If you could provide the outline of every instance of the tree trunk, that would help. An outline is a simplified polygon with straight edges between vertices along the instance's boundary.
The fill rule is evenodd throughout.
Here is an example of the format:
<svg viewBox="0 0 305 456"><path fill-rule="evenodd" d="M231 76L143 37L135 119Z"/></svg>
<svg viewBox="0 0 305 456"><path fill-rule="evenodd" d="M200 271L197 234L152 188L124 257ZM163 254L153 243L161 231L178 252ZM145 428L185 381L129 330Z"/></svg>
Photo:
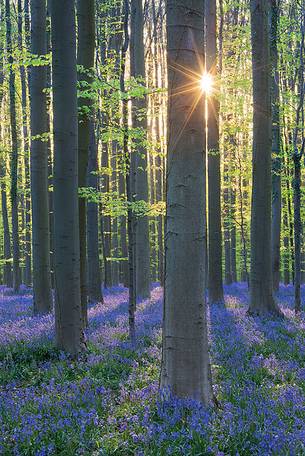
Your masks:
<svg viewBox="0 0 305 456"><path fill-rule="evenodd" d="M31 242L30 209L31 211L30 200L28 193L30 190L30 180L29 157L30 139L28 133L28 120L27 122L28 107L27 73L25 68L22 64L20 67L21 93L22 111L23 140L24 142L24 153L25 181L24 204L24 221L25 225L24 234L24 240L25 248L24 246L25 268L24 281L27 286L31 286L32 282L31 271ZM18 0L18 47L21 53L23 50L24 44L23 41L23 17L22 4L21 0ZM26 20L29 13L28 8L29 10L28 0L26 0L24 4L25 30L25 34L29 32L27 28L28 20ZM25 42L27 47L28 41L26 38Z"/></svg>
<svg viewBox="0 0 305 456"><path fill-rule="evenodd" d="M253 175L251 225L251 264L250 287L250 300L249 313L256 314L272 313L276 314L280 313L272 293L271 243L271 135L272 119L271 115L270 52L268 22L268 6L266 0L251 0L251 26L252 48L253 80L253 103L254 107L253 122Z"/></svg>
<svg viewBox="0 0 305 456"><path fill-rule="evenodd" d="M8 218L7 201L6 178L6 157L2 155L0 162L1 195L1 211L2 215L3 235L3 240L4 272L3 276L4 284L8 287L12 287L11 253L11 246L9 224ZM3 69L4 59L4 44L1 40L0 45L0 86L2 89L4 81L4 73ZM4 28L5 15L4 6L3 2L0 7L0 22ZM4 93L3 90L0 90L0 110L2 109L2 105ZM3 127L0 123L0 141L2 142L4 140L3 133ZM1 26L1 32L3 30Z"/></svg>
<svg viewBox="0 0 305 456"><path fill-rule="evenodd" d="M220 163L219 138L219 101L213 91L208 98L208 119L207 124L208 130L207 134L208 156L208 256L209 260L208 277L208 285L209 299L210 303L223 303L224 299L223 293L222 272L222 243L221 220L221 202L220 198L221 190ZM205 16L210 19L206 21L206 69L213 77L217 77L217 70L216 59L217 55L216 36L216 0L205 0Z"/></svg>
<svg viewBox="0 0 305 456"><path fill-rule="evenodd" d="M11 139L11 145L12 149L11 158L11 187L10 191L11 195L12 231L13 253L13 289L16 294L19 290L21 278L20 269L20 253L18 224L18 195L17 191L18 177L18 142L17 131L16 108L16 103L15 96L16 92L15 79L15 74L12 67L13 63L12 46L12 33L10 7L10 0L6 0L6 38L8 57L8 63L10 64L9 75L9 89L10 111Z"/></svg>
<svg viewBox="0 0 305 456"><path fill-rule="evenodd" d="M279 291L280 273L280 251L281 229L281 174L280 140L279 93L278 51L277 47L278 35L278 25L279 11L278 0L271 0L271 48L272 78L272 154L273 158L272 175L272 267L273 291Z"/></svg>
<svg viewBox="0 0 305 456"><path fill-rule="evenodd" d="M78 0L77 5L78 33L77 64L82 67L78 75L78 80L85 84L85 91L88 92L88 86L92 81L92 72L94 67L95 45L95 0ZM91 98L80 96L78 106L79 111L78 124L78 184L80 188L86 186L90 132L90 121L91 109L93 101ZM86 227L86 202L85 198L79 198L79 227L80 249L80 286L82 315L84 326L88 324L87 309L87 270L86 266L87 262Z"/></svg>
<svg viewBox="0 0 305 456"><path fill-rule="evenodd" d="M203 26L204 4L195 0L185 0L175 1L169 0L167 3L168 81L169 92L168 127L167 206L165 245L165 273L163 345L161 387L168 387L175 396L192 398L208 404L212 399L212 391L207 336L206 307L205 291L207 275L206 266L207 249L206 230L206 183L204 115L205 101L200 88L200 78L203 67L203 44L204 39ZM189 86L193 79L193 89L185 92L180 88ZM198 74L198 80L194 80L194 74Z"/></svg>
<svg viewBox="0 0 305 456"><path fill-rule="evenodd" d="M77 99L76 46L75 11L74 1L53 0L51 17L52 21L52 41L53 57L52 61L53 79L53 97L54 115L53 119L54 143L54 232L56 299L55 311L57 344L59 348L64 350L76 357L81 348L82 318L80 298L80 269L79 238L78 189L78 132Z"/></svg>
<svg viewBox="0 0 305 456"><path fill-rule="evenodd" d="M33 277L34 313L46 313L52 311L52 301L50 267L50 240L49 217L48 174L48 145L43 136L49 131L47 97L45 91L47 84L47 66L33 66L31 69L30 81L31 113L31 134L32 138L31 147L31 186L32 208L32 240L33 262ZM31 0L31 50L32 54L42 56L46 55L47 50L46 41L46 4L45 0Z"/></svg>
<svg viewBox="0 0 305 456"><path fill-rule="evenodd" d="M145 215L138 218L136 222L136 256L135 260L136 268L136 287L137 297L146 298L150 297L150 251L149 228L148 216ZM145 78L144 38L143 35L143 21L142 0L131 0L130 50L130 70L131 76ZM133 153L136 154L135 159L135 200L148 202L147 150L143 143L135 142ZM146 97L139 99L134 99L132 103L132 122L133 128L141 129L145 135L147 130L146 103Z"/></svg>
<svg viewBox="0 0 305 456"><path fill-rule="evenodd" d="M98 204L94 202L87 202L87 233L88 255L88 294L89 302L103 302L103 298L101 285L101 274L99 257L98 220ZM88 168L87 185L91 188L98 189L98 178L96 174L93 174L98 170L97 155L97 147L95 135L94 122L91 120L90 127L90 140L89 155Z"/></svg>

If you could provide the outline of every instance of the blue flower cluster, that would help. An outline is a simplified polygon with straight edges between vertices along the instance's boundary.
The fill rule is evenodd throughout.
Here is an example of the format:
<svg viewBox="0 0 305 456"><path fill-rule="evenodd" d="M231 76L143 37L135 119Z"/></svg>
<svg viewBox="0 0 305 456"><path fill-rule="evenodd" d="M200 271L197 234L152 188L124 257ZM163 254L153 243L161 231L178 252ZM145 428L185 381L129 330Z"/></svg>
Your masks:
<svg viewBox="0 0 305 456"><path fill-rule="evenodd" d="M105 292L105 303L91 306L89 310L89 327L86 334L88 350L77 362L71 360L53 346L54 323L53 316L33 317L31 290L22 289L22 294L16 296L4 287L0 288L0 454L7 455L139 455L219 455L249 456L256 455L305 455L305 326L304 313L296 316L292 310L293 292L292 287L282 287L278 298L285 318L273 320L247 316L247 290L245 284L237 284L226 288L226 306L212 306L208 311L209 338L214 392L218 405L208 409L195 401L177 399L168 391L158 391L161 350L162 290L157 285L152 291L152 299L137 303L137 348L133 350L128 341L128 291L120 287Z"/></svg>

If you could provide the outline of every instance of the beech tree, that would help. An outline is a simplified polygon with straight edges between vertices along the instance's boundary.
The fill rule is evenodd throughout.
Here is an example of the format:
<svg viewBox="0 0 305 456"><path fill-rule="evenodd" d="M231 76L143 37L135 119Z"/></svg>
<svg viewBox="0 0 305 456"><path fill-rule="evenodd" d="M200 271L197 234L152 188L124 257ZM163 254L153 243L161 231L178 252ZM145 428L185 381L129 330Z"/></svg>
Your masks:
<svg viewBox="0 0 305 456"><path fill-rule="evenodd" d="M136 287L137 297L146 298L150 296L150 253L148 215L145 215L137 218L136 223L136 249L135 254L136 276ZM143 31L143 19L142 0L131 0L130 50L130 70L131 76L145 78L144 40ZM135 176L134 189L135 201L141 201L148 202L147 151L143 145L143 141L139 142L135 142L133 153L135 156L132 162L135 169L131 171ZM132 123L134 128L142 129L146 137L147 123L146 112L147 106L145 97L133 100Z"/></svg>
<svg viewBox="0 0 305 456"><path fill-rule="evenodd" d="M215 77L217 77L216 13L216 0L205 0L206 26L206 70L214 79L211 83L211 93L208 93L208 118L207 125L208 131L207 135L208 159L208 220L209 224L208 229L208 254L209 262L208 281L209 299L210 303L219 303L223 302L222 263L222 243L221 220L221 204L220 200L221 190L220 167L219 134L219 103L215 90Z"/></svg>
<svg viewBox="0 0 305 456"><path fill-rule="evenodd" d="M78 179L79 187L85 187L86 185L90 136L90 116L92 116L92 99L88 94L88 90L93 77L93 73L95 52L95 0L78 0L77 6L78 32L77 62L80 67L79 70L78 79L81 86L78 107L79 110L78 117ZM87 262L86 221L86 202L85 198L79 198L79 205L80 269L81 303L83 323L87 325Z"/></svg>
<svg viewBox="0 0 305 456"><path fill-rule="evenodd" d="M30 78L31 135L32 136L31 149L31 188L32 210L32 237L33 273L34 313L44 313L52 310L51 276L50 273L50 239L49 216L48 173L48 144L45 139L45 135L49 132L47 96L45 90L47 86L47 66L44 64L37 66L32 66ZM47 52L46 33L46 0L31 0L31 52L34 56L45 57Z"/></svg>
<svg viewBox="0 0 305 456"><path fill-rule="evenodd" d="M167 207L165 237L165 257L163 347L161 387L170 387L173 394L179 397L190 397L208 403L212 400L212 394L207 335L205 288L207 275L206 266L207 245L206 234L206 184L204 114L204 98L201 93L200 80L203 69L203 22L204 10L203 3L196 0L181 0L177 1L167 0L167 40L168 48L167 57L169 101L168 112ZM193 91L189 88L195 73L198 77L193 83Z"/></svg>
<svg viewBox="0 0 305 456"><path fill-rule="evenodd" d="M59 0L52 0L51 7L52 35L53 104L54 158L54 208L55 290L56 297L55 302L56 334L58 347L76 357L81 348L81 341L82 325L80 295L80 263L79 240L78 185L78 135L77 96L76 43L75 10L75 2L71 0L63 2Z"/></svg>
<svg viewBox="0 0 305 456"><path fill-rule="evenodd" d="M6 40L8 56L8 63L10 64L9 73L9 89L10 111L11 141L11 186L10 190L11 202L12 226L12 241L13 247L12 251L13 255L13 287L15 292L19 291L21 281L20 262L19 226L18 215L18 193L17 189L18 181L18 137L17 128L16 105L16 94L15 73L13 68L14 58L13 60L12 37L12 26L10 4L10 0L6 0Z"/></svg>
<svg viewBox="0 0 305 456"><path fill-rule="evenodd" d="M278 50L278 32L279 10L279 0L271 0L271 40L270 44L271 48L272 80L272 153L273 157L272 170L272 241L272 268L273 290L278 292L280 280L280 252L281 230L281 207L282 203L281 192L281 155L280 124L280 118L279 111L280 107L279 90Z"/></svg>
<svg viewBox="0 0 305 456"><path fill-rule="evenodd" d="M253 181L252 189L251 236L251 262L250 285L250 300L249 313L254 314L274 313L279 315L279 310L273 296L272 283L271 254L271 143L272 124L271 101L270 48L270 39L268 19L269 11L268 3L263 0L251 0L251 29L253 80L253 165L252 177Z"/></svg>

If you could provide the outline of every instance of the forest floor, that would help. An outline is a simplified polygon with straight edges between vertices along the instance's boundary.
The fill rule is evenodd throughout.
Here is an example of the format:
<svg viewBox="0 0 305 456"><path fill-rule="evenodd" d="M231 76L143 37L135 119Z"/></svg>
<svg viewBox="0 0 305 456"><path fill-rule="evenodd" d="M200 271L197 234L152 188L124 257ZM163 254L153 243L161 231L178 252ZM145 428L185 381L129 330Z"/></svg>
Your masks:
<svg viewBox="0 0 305 456"><path fill-rule="evenodd" d="M160 364L162 292L158 286L153 289L151 300L138 303L137 316L138 347L133 351L128 342L127 290L118 287L105 292L105 303L93 306L89 308L88 350L78 362L71 361L55 349L53 344L54 322L52 316L32 317L32 297L29 290L23 289L20 295L12 295L9 289L0 288L0 455L122 455L240 455L305 455L305 326L304 313L296 318L292 309L293 287L282 287L277 297L286 318L270 320L246 316L247 292L245 285L237 284L226 288L226 307L212 307L209 312L209 324L214 391L219 403L219 408L208 410L193 401L178 401L165 394L162 401L158 394L159 368Z"/></svg>

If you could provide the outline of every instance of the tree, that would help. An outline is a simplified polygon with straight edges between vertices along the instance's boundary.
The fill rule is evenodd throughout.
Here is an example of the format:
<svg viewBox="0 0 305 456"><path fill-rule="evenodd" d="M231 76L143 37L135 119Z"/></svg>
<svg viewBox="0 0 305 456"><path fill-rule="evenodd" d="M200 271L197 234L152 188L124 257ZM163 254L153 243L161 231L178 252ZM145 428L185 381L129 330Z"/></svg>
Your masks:
<svg viewBox="0 0 305 456"><path fill-rule="evenodd" d="M222 264L222 244L221 221L221 204L220 199L221 191L220 168L219 135L219 104L215 90L215 80L208 98L208 119L207 123L208 131L207 135L208 141L207 145L208 149L208 222L208 252L209 264L208 281L209 299L211 303L223 303ZM216 59L217 55L216 36L216 0L205 0L205 14L208 19L206 22L206 69L214 79L217 75L217 64Z"/></svg>
<svg viewBox="0 0 305 456"><path fill-rule="evenodd" d="M87 206L87 233L88 255L88 294L89 302L103 302L103 298L101 286L101 275L99 258L98 217L98 207L97 203L88 201ZM90 127L90 138L87 182L88 188L98 189L98 177L96 173L98 168L97 157L97 147L95 133L94 122L91 120Z"/></svg>
<svg viewBox="0 0 305 456"><path fill-rule="evenodd" d="M190 397L208 403L212 400L212 394L207 334L205 288L207 275L206 266L206 183L204 117L204 101L200 88L200 76L203 70L203 3L196 0L182 0L176 1L168 0L167 5L167 34L168 52L167 59L169 96L168 119L167 198L167 207L165 237L165 273L164 298L163 349L161 387L170 387L173 394L180 397ZM199 76L193 82L193 91L191 84L195 74Z"/></svg>
<svg viewBox="0 0 305 456"><path fill-rule="evenodd" d="M279 111L280 107L279 90L278 50L278 31L279 9L279 0L271 0L271 52L272 74L272 153L273 157L272 176L272 258L272 268L273 290L278 292L280 279L280 251L281 229L281 167L280 120Z"/></svg>
<svg viewBox="0 0 305 456"><path fill-rule="evenodd" d="M90 120L93 99L88 94L88 90L92 81L92 72L94 67L95 47L95 0L78 0L77 6L78 32L77 62L80 67L78 77L79 82L83 91L83 95L81 90L78 107L79 111L78 118L78 177L79 187L86 187L88 159L90 136ZM79 198L79 205L80 268L81 303L83 324L87 325L87 266L86 223L86 202L85 198Z"/></svg>
<svg viewBox="0 0 305 456"><path fill-rule="evenodd" d="M294 277L295 281L294 285L295 297L295 312L301 312L301 292L300 288L301 284L301 253L302 231L301 208L301 165L305 150L304 119L304 100L305 96L304 79L304 69L305 33L305 1L302 2L301 31L301 37L299 51L298 86L299 101L296 113L296 123L293 134L293 151L294 173L293 184L294 206L294 256L295 260L294 265Z"/></svg>
<svg viewBox="0 0 305 456"><path fill-rule="evenodd" d="M74 0L64 1L58 0L53 0L51 8L52 34L53 107L54 155L54 209L55 291L56 295L55 308L57 346L75 357L81 348L81 332L82 325L80 295L80 264L79 241L78 186L78 140L76 49L75 8Z"/></svg>
<svg viewBox="0 0 305 456"><path fill-rule="evenodd" d="M136 224L136 250L135 254L136 274L136 292L138 297L145 298L150 297L150 251L149 230L148 215L137 218ZM130 44L130 72L132 77L140 77L145 81L145 70L143 22L142 0L131 0L131 7ZM132 162L134 162L135 170L130 171L135 173L135 188L132 190L135 194L135 201L143 201L148 202L147 151L142 141L135 141L133 154L137 154ZM147 110L146 97L133 99L132 106L132 122L133 128L141 129L144 134L144 141L146 137L147 125L146 108Z"/></svg>
<svg viewBox="0 0 305 456"><path fill-rule="evenodd" d="M28 89L27 85L28 79L28 73L26 70L24 65L20 65L21 94L22 116L22 125L24 149L23 153L25 173L24 191L21 197L22 198L23 214L24 248L25 268L24 281L27 286L32 286L31 267L31 245L30 220L31 214L30 199L28 194L30 185L30 176L29 155L30 138L28 132ZM26 48L28 48L29 39L27 35L29 31L28 28L29 1L25 0L24 5L24 13L23 15L22 1L18 0L17 6L18 10L18 46L20 53L24 52L24 33L26 38L25 41ZM23 32L23 17L24 15L25 29L23 34Z"/></svg>
<svg viewBox="0 0 305 456"><path fill-rule="evenodd" d="M6 0L6 40L8 56L8 62L10 66L9 71L9 89L10 111L11 139L11 145L12 149L11 158L11 187L10 191L11 201L12 225L13 261L13 284L14 292L18 292L19 290L21 280L20 267L20 255L18 211L18 193L17 189L18 181L18 138L17 129L16 106L16 101L15 97L16 93L15 75L13 67L14 59L13 60L12 37L12 30L10 6L10 1Z"/></svg>
<svg viewBox="0 0 305 456"><path fill-rule="evenodd" d="M273 296L272 287L271 252L271 128L272 124L271 107L270 47L270 38L268 22L269 7L264 0L251 0L251 33L252 49L253 81L253 164L252 178L253 180L252 193L251 232L251 262L250 285L250 303L249 314L280 313Z"/></svg>
<svg viewBox="0 0 305 456"><path fill-rule="evenodd" d="M8 287L12 287L12 273L10 259L11 261L11 245L9 225L7 205L7 194L6 157L2 156L0 160L0 168L1 190L1 207L3 231L3 242L4 264L4 284ZM3 83L4 85L4 45L0 39L0 109L2 109L2 104L4 96ZM1 4L0 9L0 29L1 37L3 34L3 30L4 22L3 20L5 16L4 11L4 4ZM0 127L0 141L3 142L3 129L1 124Z"/></svg>
<svg viewBox="0 0 305 456"><path fill-rule="evenodd" d="M50 266L50 240L49 217L48 172L48 145L45 139L45 135L49 132L47 97L45 90L47 86L47 65L42 61L40 66L31 66L30 86L31 130L32 141L31 144L31 187L32 209L32 241L33 263L33 277L34 313L45 313L52 311L52 300ZM46 55L47 51L46 34L46 0L31 0L31 52L34 56L38 56L43 59Z"/></svg>

